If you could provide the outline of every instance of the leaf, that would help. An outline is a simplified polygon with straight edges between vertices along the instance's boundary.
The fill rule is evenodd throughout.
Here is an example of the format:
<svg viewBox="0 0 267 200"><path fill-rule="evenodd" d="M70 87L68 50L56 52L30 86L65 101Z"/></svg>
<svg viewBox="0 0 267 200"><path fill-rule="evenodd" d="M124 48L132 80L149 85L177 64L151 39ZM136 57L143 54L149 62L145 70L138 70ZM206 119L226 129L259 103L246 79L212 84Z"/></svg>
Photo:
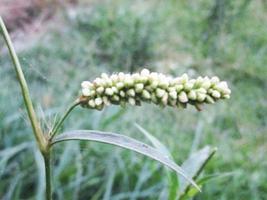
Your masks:
<svg viewBox="0 0 267 200"><path fill-rule="evenodd" d="M135 125L141 132L153 145L155 147L162 153L164 154L173 160L173 159L170 152L169 151L159 140L147 131L138 124L136 122Z"/></svg>
<svg viewBox="0 0 267 200"><path fill-rule="evenodd" d="M183 170L184 169L191 179L195 180L203 169L212 156L214 155L217 150L217 148L212 148L208 146L207 146L202 149L192 154L191 155L182 165ZM179 181L180 185L179 190L179 199L181 199L185 196L188 191L190 187L190 186L187 182L183 177L179 177Z"/></svg>
<svg viewBox="0 0 267 200"><path fill-rule="evenodd" d="M139 153L149 157L157 161L158 161L167 166L171 169L175 171L182 176L187 180L195 187L200 191L200 189L195 182L184 173L184 170L173 161L166 156L164 155L156 149L146 144L126 136L118 134L113 133L96 131L84 130L74 130L76 131L71 131L63 133L64 134L59 135L53 139L51 145L53 145L60 142L71 140L84 140L93 141L110 144L116 145Z"/></svg>

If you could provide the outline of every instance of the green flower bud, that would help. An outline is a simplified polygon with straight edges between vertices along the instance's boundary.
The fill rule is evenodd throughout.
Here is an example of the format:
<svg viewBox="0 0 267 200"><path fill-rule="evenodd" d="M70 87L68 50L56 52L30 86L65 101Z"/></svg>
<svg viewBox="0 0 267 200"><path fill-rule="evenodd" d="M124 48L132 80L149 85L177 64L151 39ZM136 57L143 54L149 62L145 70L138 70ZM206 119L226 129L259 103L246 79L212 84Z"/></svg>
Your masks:
<svg viewBox="0 0 267 200"><path fill-rule="evenodd" d="M193 90L191 90L188 94L188 98L191 100L196 100L197 98L197 93Z"/></svg>
<svg viewBox="0 0 267 200"><path fill-rule="evenodd" d="M136 96L135 95L135 93L134 89L131 89L127 91L127 94L132 97Z"/></svg>
<svg viewBox="0 0 267 200"><path fill-rule="evenodd" d="M166 92L165 91L165 90L158 88L156 90L156 96L159 98L163 97Z"/></svg>
<svg viewBox="0 0 267 200"><path fill-rule="evenodd" d="M95 104L96 106L100 106L103 102L102 98L99 97L95 99Z"/></svg>
<svg viewBox="0 0 267 200"><path fill-rule="evenodd" d="M181 92L180 93L178 96L179 101L183 103L184 103L188 102L188 98L185 92L183 91Z"/></svg>
<svg viewBox="0 0 267 200"><path fill-rule="evenodd" d="M221 96L220 92L219 92L215 90L214 89L211 95L215 98L217 98L217 99L221 97Z"/></svg>
<svg viewBox="0 0 267 200"><path fill-rule="evenodd" d="M136 93L138 93L142 92L143 88L144 88L144 84L142 83L138 83L135 85L135 89Z"/></svg>
<svg viewBox="0 0 267 200"><path fill-rule="evenodd" d="M175 91L171 91L173 92L169 92L169 96L173 99L177 99L177 92Z"/></svg>
<svg viewBox="0 0 267 200"><path fill-rule="evenodd" d="M109 96L112 96L114 92L113 91L111 88L106 88L105 90L105 94Z"/></svg>
<svg viewBox="0 0 267 200"><path fill-rule="evenodd" d="M146 99L150 99L151 97L150 93L146 90L143 90L142 93L142 97Z"/></svg>

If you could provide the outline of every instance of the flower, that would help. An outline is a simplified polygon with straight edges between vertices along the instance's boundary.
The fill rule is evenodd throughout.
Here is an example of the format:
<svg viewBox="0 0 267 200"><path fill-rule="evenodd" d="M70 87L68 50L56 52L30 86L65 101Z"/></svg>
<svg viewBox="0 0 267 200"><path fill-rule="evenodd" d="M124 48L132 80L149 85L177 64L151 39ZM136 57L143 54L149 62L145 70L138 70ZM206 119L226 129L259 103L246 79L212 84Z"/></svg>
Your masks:
<svg viewBox="0 0 267 200"><path fill-rule="evenodd" d="M206 103L210 104L214 103L220 99L229 99L231 92L226 82L221 80L216 76L210 78L208 77L199 77L195 79L190 79L187 74L184 74L180 77L173 77L165 75L161 73L151 72L147 69L143 69L140 73L128 74L121 72L117 74L113 74L110 76L104 73L99 77L92 81L85 81L81 83L81 94L80 101L82 106L88 108L101 110L105 106L112 104L117 105L124 105L127 103L131 105L141 105L142 102L154 103L163 107L168 106L185 108L189 104L194 105L199 110L201 105Z"/></svg>

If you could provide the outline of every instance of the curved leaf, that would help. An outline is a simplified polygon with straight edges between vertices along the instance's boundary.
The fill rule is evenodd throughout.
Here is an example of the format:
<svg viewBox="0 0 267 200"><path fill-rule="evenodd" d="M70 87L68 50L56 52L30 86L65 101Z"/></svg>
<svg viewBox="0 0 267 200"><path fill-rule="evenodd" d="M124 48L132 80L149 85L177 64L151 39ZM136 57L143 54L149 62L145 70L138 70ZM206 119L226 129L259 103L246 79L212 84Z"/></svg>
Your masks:
<svg viewBox="0 0 267 200"><path fill-rule="evenodd" d="M200 189L194 181L185 174L184 170L180 167L173 161L166 156L164 155L156 149L146 144L126 136L118 134L113 133L96 131L92 130L75 130L73 131L66 132L64 133L59 135L53 139L51 145L53 145L60 142L71 140L84 140L93 141L110 144L116 145L139 153L149 157L160 162L175 171L179 174L181 175L200 191Z"/></svg>
<svg viewBox="0 0 267 200"><path fill-rule="evenodd" d="M213 148L209 146L206 146L200 150L190 155L190 157L182 164L182 168L187 172L188 176L194 180L197 178L205 166L215 153L217 150L217 148ZM186 194L189 190L190 189L190 185L188 184L187 183L184 178L179 178L179 185L180 183L179 192L179 199L183 199Z"/></svg>

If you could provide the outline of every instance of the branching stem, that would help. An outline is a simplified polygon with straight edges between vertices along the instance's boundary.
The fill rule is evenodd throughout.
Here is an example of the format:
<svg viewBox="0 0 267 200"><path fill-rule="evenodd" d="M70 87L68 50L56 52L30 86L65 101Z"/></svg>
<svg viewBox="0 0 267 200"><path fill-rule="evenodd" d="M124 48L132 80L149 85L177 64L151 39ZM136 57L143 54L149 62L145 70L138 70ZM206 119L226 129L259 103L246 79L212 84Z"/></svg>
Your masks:
<svg viewBox="0 0 267 200"><path fill-rule="evenodd" d="M74 108L81 103L79 99L78 99L74 101L65 112L62 117L56 124L52 129L52 131L50 133L50 141L51 141L59 129L60 127L63 123L67 117Z"/></svg>

